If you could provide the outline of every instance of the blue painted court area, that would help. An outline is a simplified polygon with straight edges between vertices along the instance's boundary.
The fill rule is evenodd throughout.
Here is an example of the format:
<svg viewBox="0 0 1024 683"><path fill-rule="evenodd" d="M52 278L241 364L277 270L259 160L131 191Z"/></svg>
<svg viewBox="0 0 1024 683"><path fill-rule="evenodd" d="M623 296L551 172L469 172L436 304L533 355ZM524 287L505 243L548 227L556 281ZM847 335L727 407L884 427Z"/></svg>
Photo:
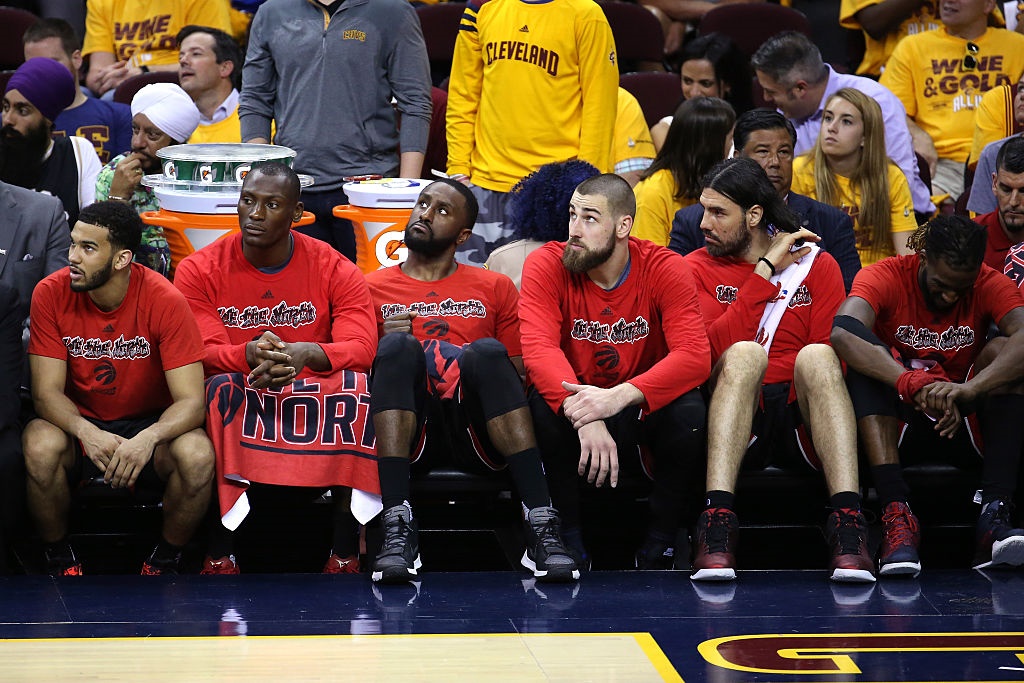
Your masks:
<svg viewBox="0 0 1024 683"><path fill-rule="evenodd" d="M664 680L709 681L1024 681L1024 573L926 569L920 578L863 585L830 584L824 571L741 571L737 583L695 585L685 572L598 571L586 574L577 585L543 585L519 572L424 573L419 585L373 587L367 575L254 574L235 577L106 575L56 579L41 575L0 578L0 636L6 639L207 637L302 636L346 636L460 634L648 634L675 671ZM599 655L602 641L572 640L574 651ZM543 680L632 680L621 676L574 678L563 673ZM488 680L487 662L483 659L471 675L458 680ZM16 650L0 660L0 680L13 680L2 672L19 656Z"/></svg>

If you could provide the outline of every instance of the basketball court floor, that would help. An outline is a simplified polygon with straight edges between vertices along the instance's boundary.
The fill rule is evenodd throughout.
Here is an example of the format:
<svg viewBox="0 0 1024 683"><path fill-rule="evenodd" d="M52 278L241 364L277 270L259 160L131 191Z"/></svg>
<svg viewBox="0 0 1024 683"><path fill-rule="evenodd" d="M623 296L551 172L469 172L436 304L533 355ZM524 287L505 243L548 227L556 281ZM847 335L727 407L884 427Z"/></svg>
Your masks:
<svg viewBox="0 0 1024 683"><path fill-rule="evenodd" d="M918 579L881 581L868 585L830 584L823 570L742 570L736 583L696 585L685 572L593 571L575 585L538 585L528 573L510 571L424 572L418 584L375 587L367 575L245 574L236 577L100 575L55 579L40 574L0 577L0 681L446 681L712 681L716 683L739 681L1024 681L1024 573L928 568Z"/></svg>

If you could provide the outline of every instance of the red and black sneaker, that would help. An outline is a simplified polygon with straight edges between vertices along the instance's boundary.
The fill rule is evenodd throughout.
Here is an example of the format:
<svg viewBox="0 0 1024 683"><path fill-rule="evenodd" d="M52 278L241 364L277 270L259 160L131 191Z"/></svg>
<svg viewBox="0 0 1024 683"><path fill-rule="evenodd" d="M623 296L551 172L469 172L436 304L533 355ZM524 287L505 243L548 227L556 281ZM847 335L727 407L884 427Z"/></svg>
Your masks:
<svg viewBox="0 0 1024 683"><path fill-rule="evenodd" d="M827 537L831 552L830 568L832 581L855 583L870 583L875 581L873 561L867 549L867 524L863 514L859 509L840 508L832 511L827 522Z"/></svg>
<svg viewBox="0 0 1024 683"><path fill-rule="evenodd" d="M64 543L62 544L56 544L52 547L44 551L48 575L56 577L61 576L83 576L82 565L78 560L69 544Z"/></svg>
<svg viewBox="0 0 1024 683"><path fill-rule="evenodd" d="M879 576L906 576L915 577L921 572L921 564L918 550L920 543L920 526L918 520L906 502L896 501L888 504L884 507L882 516L883 528L883 536L878 558Z"/></svg>
<svg viewBox="0 0 1024 683"><path fill-rule="evenodd" d="M349 556L343 558L332 552L322 571L323 574L356 574L360 573L360 562L358 556Z"/></svg>
<svg viewBox="0 0 1024 683"><path fill-rule="evenodd" d="M216 559L206 555L203 566L200 572L201 575L240 575L240 569L233 554Z"/></svg>
<svg viewBox="0 0 1024 683"><path fill-rule="evenodd" d="M736 579L735 564L735 551L739 528L738 518L732 510L721 508L710 508L701 513L697 526L696 556L692 566L691 580L702 581L729 581Z"/></svg>

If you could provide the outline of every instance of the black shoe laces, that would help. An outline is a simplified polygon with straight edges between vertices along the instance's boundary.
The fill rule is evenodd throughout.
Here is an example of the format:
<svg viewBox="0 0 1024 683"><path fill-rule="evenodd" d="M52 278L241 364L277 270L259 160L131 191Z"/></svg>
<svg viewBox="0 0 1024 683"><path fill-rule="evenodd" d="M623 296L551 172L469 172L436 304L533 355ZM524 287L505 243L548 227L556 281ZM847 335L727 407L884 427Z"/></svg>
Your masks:
<svg viewBox="0 0 1024 683"><path fill-rule="evenodd" d="M839 546L839 554L860 554L861 541L866 530L856 512L842 509L837 511L838 523L835 533Z"/></svg>
<svg viewBox="0 0 1024 683"><path fill-rule="evenodd" d="M706 529L705 542L708 549L708 553L721 553L728 552L729 534L731 527L731 522L732 516L729 511L719 509L709 514L708 524Z"/></svg>
<svg viewBox="0 0 1024 683"><path fill-rule="evenodd" d="M396 514L386 520L385 531L385 538L383 544L383 553L392 553L401 552L406 542L409 532L409 526L405 519L400 514Z"/></svg>

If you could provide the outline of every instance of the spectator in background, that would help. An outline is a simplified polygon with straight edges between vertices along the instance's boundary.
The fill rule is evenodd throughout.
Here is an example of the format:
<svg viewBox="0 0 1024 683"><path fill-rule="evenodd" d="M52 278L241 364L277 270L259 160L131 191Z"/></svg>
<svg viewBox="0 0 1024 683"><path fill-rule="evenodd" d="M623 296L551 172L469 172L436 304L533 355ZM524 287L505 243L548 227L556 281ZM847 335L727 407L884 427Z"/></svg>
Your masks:
<svg viewBox="0 0 1024 683"><path fill-rule="evenodd" d="M682 53L682 61L679 69L683 100L699 97L718 97L730 103L738 116L752 107L750 62L726 36L716 32L696 37L685 43ZM650 128L655 147L660 150L665 141L673 117L667 116Z"/></svg>
<svg viewBox="0 0 1024 683"><path fill-rule="evenodd" d="M936 0L841 0L839 22L842 27L863 32L865 43L864 57L856 70L857 74L874 78L878 78L897 43L904 37L942 28Z"/></svg>
<svg viewBox="0 0 1024 683"><path fill-rule="evenodd" d="M111 98L115 88L129 78L151 71L178 71L177 46L175 36L182 27L192 24L213 27L230 31L229 0L153 0L132 3L119 0L89 0L86 18L86 31L82 53L90 61L85 83L97 97Z"/></svg>
<svg viewBox="0 0 1024 683"><path fill-rule="evenodd" d="M615 173L622 177L634 187L640 179L642 174L652 163L656 153L646 121L645 115L637 99L628 91L620 87L618 93L612 155Z"/></svg>
<svg viewBox="0 0 1024 683"><path fill-rule="evenodd" d="M778 194L799 217L799 224L822 238L818 245L835 259L842 273L846 291L851 286L855 275L861 266L855 245L853 223L849 216L836 208L791 191L793 176L793 151L796 141L796 133L791 123L777 111L761 108L746 112L738 117L734 130L735 155L752 159L761 165ZM704 211L699 202L676 213L668 247L684 255L704 247L705 239L700 227Z"/></svg>
<svg viewBox="0 0 1024 683"><path fill-rule="evenodd" d="M930 197L930 191L920 178L904 107L900 100L882 85L868 78L838 73L823 62L820 51L806 35L788 30L769 39L754 53L751 61L767 102L777 107L793 124L797 133L797 145L794 151L798 156L808 152L818 138L824 107L835 92L844 86L856 89L874 99L881 107L885 131L884 138L886 153L902 170L910 186L914 209L917 213L930 215L935 209Z"/></svg>
<svg viewBox="0 0 1024 683"><path fill-rule="evenodd" d="M883 114L873 99L856 90L844 87L831 96L824 109L819 137L810 153L795 160L793 187L795 191L842 210L851 217L861 264L869 265L887 256L911 253L906 245L907 239L917 228L908 185L902 172L885 154Z"/></svg>
<svg viewBox="0 0 1024 683"><path fill-rule="evenodd" d="M190 25L182 29L176 36L179 48L179 82L183 90L191 97L200 113L199 125L189 139L189 143L217 142L228 143L238 143L242 142L240 123L238 115L238 105L243 55L236 41L224 31L209 27Z"/></svg>
<svg viewBox="0 0 1024 683"><path fill-rule="evenodd" d="M168 146L183 143L193 134L201 115L192 100L178 85L167 83L149 84L138 91L132 101L132 143L130 152L117 156L101 170L97 178L95 191L98 201L107 199L128 203L139 213L159 209L159 204L152 189L142 184L144 174L161 173L161 162L156 152ZM144 225L141 243L136 255L136 261L164 275L169 273L170 253L162 228L158 226Z"/></svg>
<svg viewBox="0 0 1024 683"><path fill-rule="evenodd" d="M931 175L933 196L948 195L954 203L964 189L964 169L971 151L976 109L984 93L997 85L1014 83L1024 72L1024 36L1001 28L988 28L988 16L995 4L990 0L966 0L939 4L943 29L908 36L896 46L879 81L894 93L904 105L913 140L913 150L928 162Z"/></svg>
<svg viewBox="0 0 1024 683"><path fill-rule="evenodd" d="M976 168L985 146L1008 137L1024 129L1024 95L1021 91L1024 84L1024 74L1014 85L1000 85L986 92L979 103L975 116L975 125L969 164L969 168Z"/></svg>
<svg viewBox="0 0 1024 683"><path fill-rule="evenodd" d="M131 137L131 114L128 105L87 97L81 88L77 88L74 101L54 119L53 132L55 136L78 136L92 143L102 165L108 163L112 157L129 149ZM81 42L70 25L62 19L42 19L27 30L23 37L25 59L44 57L58 61L68 69L77 85L83 60L81 53Z"/></svg>
<svg viewBox="0 0 1024 683"><path fill-rule="evenodd" d="M632 233L634 237L651 241L661 246L667 246L673 220L677 211L698 202L702 178L713 165L729 156L732 146L735 114L731 106L723 100L715 97L700 97L684 101L676 111L665 144L658 152L654 162L645 172L634 190L636 199L636 214Z"/></svg>
<svg viewBox="0 0 1024 683"><path fill-rule="evenodd" d="M355 262L355 237L351 222L333 216L333 207L349 203L342 188L346 176L369 174L418 178L421 174L431 117L431 85L428 60L418 16L406 0L377 0L361 3L296 0L267 0L253 17L238 109L244 142L265 143L271 141L271 122L276 123L275 142L296 150L295 170L314 177L314 185L302 192L304 208L316 216L316 222L298 230L323 240ZM396 124L401 115L401 130Z"/></svg>
<svg viewBox="0 0 1024 683"><path fill-rule="evenodd" d="M8 80L3 99L3 126L0 130L0 180L53 195L60 199L68 216L69 224L74 224L81 209L94 201L96 180L101 166L93 145L79 136L52 138L53 120L73 102L78 91L74 78L62 64L49 58L33 58L23 63Z"/></svg>
<svg viewBox="0 0 1024 683"><path fill-rule="evenodd" d="M515 0L491 0L485 3L470 2L462 19L454 55L447 111L448 175L469 185L481 207L473 235L460 247L456 257L460 262L481 265L494 248L510 240L511 231L506 222L508 193L517 182L544 164L578 157L606 173L614 168L611 159L619 77L613 36L605 14L593 0L560 0L556 2L526 3ZM524 46L522 55L511 48L518 44Z"/></svg>
<svg viewBox="0 0 1024 683"><path fill-rule="evenodd" d="M581 182L600 173L597 168L579 159L545 165L516 184L511 191L508 220L514 240L492 251L484 267L509 276L518 289L521 285L522 269L527 256L545 243L551 241L564 241L567 237L567 220L572 193Z"/></svg>

